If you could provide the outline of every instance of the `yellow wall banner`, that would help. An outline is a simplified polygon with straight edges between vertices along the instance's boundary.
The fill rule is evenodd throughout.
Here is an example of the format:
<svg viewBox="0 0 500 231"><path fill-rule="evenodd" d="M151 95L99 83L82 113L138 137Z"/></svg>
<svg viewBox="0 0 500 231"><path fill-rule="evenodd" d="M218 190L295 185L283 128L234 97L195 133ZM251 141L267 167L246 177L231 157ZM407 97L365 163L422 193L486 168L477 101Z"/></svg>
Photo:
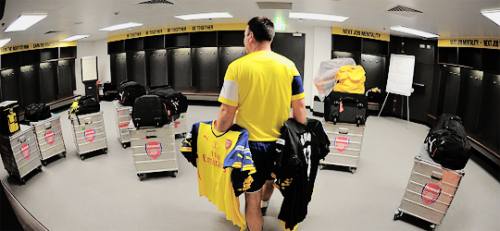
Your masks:
<svg viewBox="0 0 500 231"><path fill-rule="evenodd" d="M469 38L459 38L455 39L439 39L438 42L438 47L466 47L479 48L496 49L500 49L500 39Z"/></svg>
<svg viewBox="0 0 500 231"><path fill-rule="evenodd" d="M247 23L229 23L227 24L211 24L193 25L179 26L163 28L159 29L147 30L140 31L124 34L109 36L108 38L108 42L111 42L124 40L145 37L158 35L171 34L181 33L196 32L221 31L225 31L238 30L244 31L246 27Z"/></svg>
<svg viewBox="0 0 500 231"><path fill-rule="evenodd" d="M375 32L363 30L352 29L336 27L332 27L332 34L342 35L359 37L372 39L385 41L389 42L390 40L390 34Z"/></svg>
<svg viewBox="0 0 500 231"><path fill-rule="evenodd" d="M11 46L7 46L0 48L0 55L31 50L44 49L51 48L64 47L77 46L77 42L62 42L56 41L54 42L44 42L27 44L15 45Z"/></svg>

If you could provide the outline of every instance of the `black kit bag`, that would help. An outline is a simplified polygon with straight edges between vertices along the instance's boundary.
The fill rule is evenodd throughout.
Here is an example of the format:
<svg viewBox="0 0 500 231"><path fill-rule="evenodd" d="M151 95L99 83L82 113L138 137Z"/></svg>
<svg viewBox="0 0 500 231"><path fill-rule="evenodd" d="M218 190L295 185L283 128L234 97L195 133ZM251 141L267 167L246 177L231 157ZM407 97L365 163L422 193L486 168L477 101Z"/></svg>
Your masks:
<svg viewBox="0 0 500 231"><path fill-rule="evenodd" d="M47 106L43 103L34 103L25 107L25 120L32 122L36 122L38 121L47 119L51 117L50 108L51 107Z"/></svg>
<svg viewBox="0 0 500 231"><path fill-rule="evenodd" d="M100 110L100 105L99 103L94 97L90 96L82 96L78 101L78 106L75 114L77 115L81 115L86 114L99 112Z"/></svg>
<svg viewBox="0 0 500 231"><path fill-rule="evenodd" d="M350 123L357 124L357 126L365 124L367 116L367 97L363 94L357 94L340 92L336 92L332 91L324 100L324 116L325 120L335 123L339 122L346 123Z"/></svg>
<svg viewBox="0 0 500 231"><path fill-rule="evenodd" d="M447 168L454 170L459 170L464 168L471 155L471 147L467 139L467 134L462 122L461 118L455 115L447 114L443 114L437 119L436 123L430 131L426 138L425 142L427 146L430 157L436 162Z"/></svg>
<svg viewBox="0 0 500 231"><path fill-rule="evenodd" d="M133 106L132 117L135 128L139 128L145 126L153 126L160 127L165 124L169 123L166 106L158 96L154 95L145 95L136 99Z"/></svg>
<svg viewBox="0 0 500 231"><path fill-rule="evenodd" d="M187 111L188 106L187 97L181 93L176 91L171 87L167 85L162 85L164 86L152 87L150 88L149 93L151 95L156 95L160 97L165 104L167 108L171 113L170 115L176 117L181 113L183 113Z"/></svg>
<svg viewBox="0 0 500 231"><path fill-rule="evenodd" d="M134 81L125 80L120 83L120 86L117 93L118 93L118 99L121 104L125 106L133 106L134 103L137 98L141 96L146 95L146 88L138 83Z"/></svg>

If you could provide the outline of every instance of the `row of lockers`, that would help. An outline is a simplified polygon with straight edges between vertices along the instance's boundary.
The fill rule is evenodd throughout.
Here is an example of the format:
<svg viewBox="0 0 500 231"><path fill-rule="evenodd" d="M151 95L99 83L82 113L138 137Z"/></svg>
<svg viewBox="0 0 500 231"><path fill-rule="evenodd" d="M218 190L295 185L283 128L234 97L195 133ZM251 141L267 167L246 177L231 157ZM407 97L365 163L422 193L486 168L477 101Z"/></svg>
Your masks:
<svg viewBox="0 0 500 231"><path fill-rule="evenodd" d="M58 48L49 48L37 50L30 50L1 55L1 69L12 68L40 63L41 62L45 62L50 60L65 59L72 58L76 58L77 54L77 47L62 47Z"/></svg>
<svg viewBox="0 0 500 231"><path fill-rule="evenodd" d="M243 40L243 31L219 33L203 33L181 34L174 36L148 38L144 40L144 44L150 45L156 41L159 45L168 40L184 38L199 41L210 41L214 39L227 45L233 44L235 46L221 46L215 47L214 44L196 43L197 47L193 47L193 43L176 44L185 47L160 49L161 46L146 47L140 40L125 40L125 45L114 42L108 44L108 50L110 54L111 76L112 85L116 86L125 79L133 80L148 86L155 86L167 84L182 92L199 93L219 93L223 83L223 79L228 65L234 60L245 55L247 50L242 46ZM275 52L287 57L295 63L299 73L304 73L305 48L305 34L297 36L292 33L276 33L270 48ZM128 49L115 49L115 46L127 48L127 44L131 44ZM154 48L157 50L147 50ZM119 50L126 52L117 52Z"/></svg>
<svg viewBox="0 0 500 231"><path fill-rule="evenodd" d="M9 100L18 100L21 106L25 106L34 103L49 103L73 95L73 90L76 90L75 69L75 59L69 59L22 66L2 70L0 82L2 92L0 96L2 101Z"/></svg>
<svg viewBox="0 0 500 231"><path fill-rule="evenodd" d="M225 73L229 64L238 58L244 56L246 52L244 47L206 47L202 48L182 48L132 52L112 54L110 55L111 77L112 85L116 86L122 81L126 79L135 81L147 86L151 86L170 85L179 91L197 93L219 93L222 86Z"/></svg>
<svg viewBox="0 0 500 231"><path fill-rule="evenodd" d="M493 74L477 70L465 68L446 66L441 66L440 83L444 86L440 87L439 107L443 109L437 112L457 114L462 118L463 122L469 136L471 136L481 141L488 147L498 152L500 148L500 75Z"/></svg>

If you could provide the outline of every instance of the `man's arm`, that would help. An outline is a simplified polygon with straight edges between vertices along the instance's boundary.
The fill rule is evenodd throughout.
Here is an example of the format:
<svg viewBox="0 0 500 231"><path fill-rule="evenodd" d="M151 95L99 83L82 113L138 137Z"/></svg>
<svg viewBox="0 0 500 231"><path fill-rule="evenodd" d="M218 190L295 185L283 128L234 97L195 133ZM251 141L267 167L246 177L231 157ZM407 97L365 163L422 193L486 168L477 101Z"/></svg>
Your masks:
<svg viewBox="0 0 500 231"><path fill-rule="evenodd" d="M237 107L228 105L223 103L222 102L219 112L217 120L217 124L216 128L218 132L224 132L228 130L233 124L234 119L236 110L237 110Z"/></svg>
<svg viewBox="0 0 500 231"><path fill-rule="evenodd" d="M302 99L293 100L291 104L292 104L293 114L293 118L297 121L303 124L307 123L306 122L306 113L305 102L305 98L300 98Z"/></svg>

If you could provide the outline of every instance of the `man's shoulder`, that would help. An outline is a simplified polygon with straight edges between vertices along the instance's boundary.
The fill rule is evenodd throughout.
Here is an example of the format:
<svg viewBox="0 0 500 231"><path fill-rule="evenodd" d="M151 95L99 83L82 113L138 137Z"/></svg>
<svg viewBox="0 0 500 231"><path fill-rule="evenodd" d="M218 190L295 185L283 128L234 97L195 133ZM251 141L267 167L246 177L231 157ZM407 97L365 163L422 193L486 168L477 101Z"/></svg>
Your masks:
<svg viewBox="0 0 500 231"><path fill-rule="evenodd" d="M285 56L282 55L275 52L272 52L274 56L273 58L286 65L291 65L293 64L294 66L294 62Z"/></svg>

